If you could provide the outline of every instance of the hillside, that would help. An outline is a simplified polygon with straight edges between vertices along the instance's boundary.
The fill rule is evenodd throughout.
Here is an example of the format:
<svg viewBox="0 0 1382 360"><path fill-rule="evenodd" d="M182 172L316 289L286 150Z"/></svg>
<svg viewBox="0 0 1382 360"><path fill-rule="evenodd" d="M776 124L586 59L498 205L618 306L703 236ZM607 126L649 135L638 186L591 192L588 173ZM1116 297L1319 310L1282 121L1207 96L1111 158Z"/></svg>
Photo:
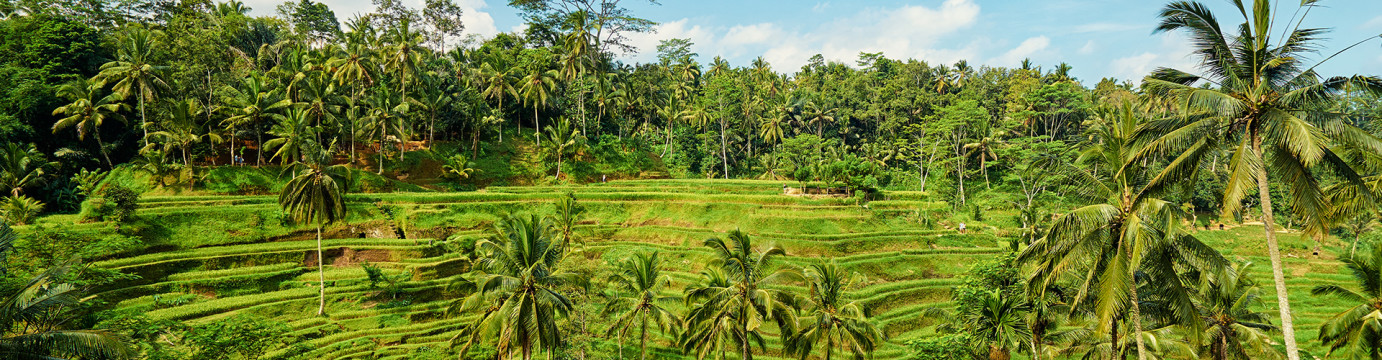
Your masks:
<svg viewBox="0 0 1382 360"><path fill-rule="evenodd" d="M272 196L144 196L138 220L118 231L143 239L143 250L128 256L107 256L93 265L139 276L95 291L113 311L145 315L149 321L172 320L198 325L248 313L287 324L305 347L286 348L269 354L271 358L407 358L422 348L442 352L468 318L448 316L444 310L453 296L445 286L470 267L465 248L490 234L491 223L506 213L551 213L553 200L570 192L584 210L576 232L579 243L564 264L571 270L589 272L594 283L588 299L598 304L602 279L609 275L610 264L638 252L661 252L673 281L666 295L678 295L685 286L698 280L711 255L699 242L737 228L751 235L759 247L774 245L787 250L781 266L796 268L830 259L865 278L849 295L864 305L889 339L874 355L879 359L906 358L905 341L933 332L919 316L923 308L948 306L949 290L970 265L1008 250L1002 237L1012 230L1010 215L990 214L990 223L969 221L970 233L924 228L916 218L917 210L942 206L916 193L888 193L865 208L846 198L807 198L782 195L783 181L646 180L549 187L493 187L479 192L363 194L348 196L348 220L326 229L328 317L312 317L316 303L315 243L311 231L285 222ZM1286 234L1288 276L1297 309L1300 341L1317 351L1319 344L1312 341L1321 320L1343 309L1339 305L1307 295L1311 286L1327 283L1347 283L1331 253L1320 259L1309 258L1308 245ZM1266 263L1259 227L1245 227L1201 232L1201 238L1230 256ZM97 238L117 232L109 223L74 224L72 215L41 218L38 226L61 226L70 233ZM369 284L363 264L375 266L402 279L391 297ZM590 317L589 324L603 330L610 320L599 313L600 307L588 303L570 317ZM683 357L662 337L655 337L658 356ZM1259 282L1270 284L1270 267L1254 267ZM769 353L780 350L776 336L767 336ZM637 347L627 343L626 356L637 356Z"/></svg>

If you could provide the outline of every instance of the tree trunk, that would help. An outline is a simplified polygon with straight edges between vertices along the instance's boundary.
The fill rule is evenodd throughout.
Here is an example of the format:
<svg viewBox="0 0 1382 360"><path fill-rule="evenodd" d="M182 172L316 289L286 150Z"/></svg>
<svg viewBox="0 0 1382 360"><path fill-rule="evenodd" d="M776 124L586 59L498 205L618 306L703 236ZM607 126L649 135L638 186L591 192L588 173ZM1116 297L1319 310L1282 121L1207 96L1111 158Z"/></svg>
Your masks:
<svg viewBox="0 0 1382 360"><path fill-rule="evenodd" d="M1137 289L1137 285L1134 274L1130 279L1131 283L1130 292L1133 323L1135 328L1134 334L1138 353L1138 360L1147 360L1146 350L1142 333L1142 326L1139 299ZM1127 257L1132 258L1132 252L1130 250Z"/></svg>
<svg viewBox="0 0 1382 360"><path fill-rule="evenodd" d="M1284 277L1284 273L1278 244L1274 228L1274 220L1269 190L1268 175L1264 164L1257 170L1258 180L1258 187L1264 227L1271 264L1281 322L1281 328L1288 360L1299 360L1299 351L1297 346L1289 302L1289 296ZM1263 161L1262 140L1259 134L1253 133L1253 149L1259 161Z"/></svg>
<svg viewBox="0 0 1382 360"><path fill-rule="evenodd" d="M264 162L263 151L263 145L262 136L263 134L262 129L256 129L256 133L257 139L256 138L257 158L257 166L262 167Z"/></svg>
<svg viewBox="0 0 1382 360"><path fill-rule="evenodd" d="M141 140L143 146L148 146L148 136L149 136L147 127L148 127L147 119L145 113L144 99L143 92L143 87L141 84L140 89L140 94L137 95L139 101L140 117L140 122L141 128L143 132L143 137Z"/></svg>
<svg viewBox="0 0 1382 360"><path fill-rule="evenodd" d="M534 110L534 126L535 124L534 133L536 141L536 145L539 149L541 146L541 138L539 128L540 130L540 123L538 109L535 105Z"/></svg>
<svg viewBox="0 0 1382 360"><path fill-rule="evenodd" d="M642 318L641 331L640 335L641 339L640 349L641 356L641 360L647 360L647 339L648 335L647 330L647 319L645 314Z"/></svg>
<svg viewBox="0 0 1382 360"><path fill-rule="evenodd" d="M110 159L107 151L104 146L103 141L101 140L99 128L96 128L92 130L95 135L96 140L98 144L98 149L102 155L106 162L109 170L113 170L113 164Z"/></svg>
<svg viewBox="0 0 1382 360"><path fill-rule="evenodd" d="M325 260L323 256L322 245L322 225L319 223L317 227L317 258L319 274L319 309L316 315L321 316L325 314L325 298L324 265Z"/></svg>
<svg viewBox="0 0 1382 360"><path fill-rule="evenodd" d="M721 150L724 179L728 179L727 161L726 140L726 135L725 130L724 121L725 120L721 119L720 124Z"/></svg>

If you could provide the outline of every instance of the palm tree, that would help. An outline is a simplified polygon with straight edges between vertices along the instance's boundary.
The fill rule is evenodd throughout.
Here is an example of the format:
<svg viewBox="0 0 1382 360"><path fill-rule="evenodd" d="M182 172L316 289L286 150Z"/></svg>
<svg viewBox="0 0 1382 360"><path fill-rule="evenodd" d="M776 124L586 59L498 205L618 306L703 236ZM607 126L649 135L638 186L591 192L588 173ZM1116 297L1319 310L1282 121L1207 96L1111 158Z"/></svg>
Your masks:
<svg viewBox="0 0 1382 360"><path fill-rule="evenodd" d="M193 144L206 140L216 143L221 141L219 135L204 128L196 120L204 111L198 101L194 99L187 99L178 101L172 101L167 111L163 114L161 123L163 130L148 134L152 138L165 140L163 152L168 152L174 148L181 151L184 168L190 169L191 155L189 151Z"/></svg>
<svg viewBox="0 0 1382 360"><path fill-rule="evenodd" d="M1012 351L1023 347L1031 338L1031 330L1027 323L1027 316L1028 306L1016 296L1005 296L999 291L989 291L975 311L965 314L959 319L959 323L965 328L970 330L981 344L986 348L989 360L1008 360Z"/></svg>
<svg viewBox="0 0 1382 360"><path fill-rule="evenodd" d="M466 344L467 348L483 337L496 339L496 346L501 356L509 354L517 347L523 360L530 360L534 349L553 351L563 340L556 321L572 310L572 302L556 288L575 281L578 274L562 271L561 264L564 259L566 245L555 233L550 220L533 215L529 217L510 216L496 223L495 237L476 243L477 250L484 257L476 263L476 292L477 304L490 304L493 309L487 311L472 324L469 331L472 335Z"/></svg>
<svg viewBox="0 0 1382 360"><path fill-rule="evenodd" d="M660 295L671 282L671 278L660 271L663 264L657 252L651 253L638 253L618 264L618 272L609 279L619 295L606 304L606 313L621 311L620 315L614 318L614 325L608 331L606 336L617 334L620 340L620 353L622 357L622 339L632 328L638 327L641 359L647 360L647 344L649 321L665 334L680 326L681 322L664 304L676 301L676 297Z"/></svg>
<svg viewBox="0 0 1382 360"><path fill-rule="evenodd" d="M814 264L807 269L804 274L808 284L807 299L811 306L810 313L802 318L801 328L784 343L787 353L794 353L805 360L815 348L823 343L825 352L824 359L830 360L837 347L848 351L857 359L871 358L872 353L880 340L884 339L882 332L870 322L862 304L850 300L846 291L854 284L856 277L851 274L847 274L832 262L828 264Z"/></svg>
<svg viewBox="0 0 1382 360"><path fill-rule="evenodd" d="M495 100L498 104L495 108L495 112L502 112L504 99L506 95L512 97L519 97L514 85L516 81L513 76L510 69L500 70L490 63L483 63L480 67L473 70L472 78L477 83L482 95L486 98ZM503 132L501 127L499 134L499 139L502 143Z"/></svg>
<svg viewBox="0 0 1382 360"><path fill-rule="evenodd" d="M42 155L33 144L23 144L16 142L9 142L0 147L0 190L5 190L9 192L11 197L17 197L22 193L24 188L38 184L45 175L45 168L57 167L58 163L54 162L44 162Z"/></svg>
<svg viewBox="0 0 1382 360"><path fill-rule="evenodd" d="M288 164L300 160L310 143L314 143L317 133L321 131L320 127L312 126L312 116L307 110L298 108L288 108L286 113L267 133L276 137L261 145L267 149L277 149L271 158L278 158L281 164Z"/></svg>
<svg viewBox="0 0 1382 360"><path fill-rule="evenodd" d="M1243 23L1225 32L1212 10L1197 1L1179 1L1168 4L1161 12L1158 32L1184 31L1192 40L1201 73L1162 68L1145 78L1142 87L1155 96L1174 99L1184 107L1185 114L1149 124L1147 132L1161 137L1148 146L1147 152L1180 155L1153 182L1154 189L1189 180L1216 149L1230 149L1233 153L1223 201L1225 214L1235 213L1252 190L1257 190L1272 269L1287 356L1291 360L1299 357L1276 231L1269 185L1273 171L1290 185L1292 205L1310 235L1324 233L1330 205L1323 200L1315 166L1322 165L1343 174L1351 173L1330 149L1332 143L1375 143L1379 140L1343 120L1342 114L1331 114L1322 110L1347 89L1364 89L1374 93L1382 91L1382 79L1361 76L1322 78L1306 61L1318 48L1318 42L1326 29L1300 28L1305 16L1293 17L1284 23L1295 28L1277 30L1271 0L1256 0L1249 4L1236 0L1232 2L1243 17ZM1314 0L1302 2L1304 9L1319 5ZM1208 88L1195 86L1202 81L1214 85Z"/></svg>
<svg viewBox="0 0 1382 360"><path fill-rule="evenodd" d="M71 309L80 307L85 297L85 288L64 281L75 265L74 261L68 261L49 269L29 280L14 292L0 297L0 347L0 357L11 359L114 359L133 358L134 354L118 335L102 330L68 330L63 327L72 320L68 313ZM16 238L8 224L0 222L0 249L8 250ZM4 274L3 263L0 263L0 274ZM0 251L0 259L4 259L4 254Z"/></svg>
<svg viewBox="0 0 1382 360"><path fill-rule="evenodd" d="M1225 274L1210 275L1202 273L1195 296L1199 314L1205 327L1202 331L1203 337L1208 346L1202 348L1200 356L1218 360L1246 360L1262 356L1275 357L1276 353L1269 333L1277 329L1269 323L1269 314L1255 310L1262 302L1258 294L1259 289L1251 278L1249 269L1252 263L1241 263Z"/></svg>
<svg viewBox="0 0 1382 360"><path fill-rule="evenodd" d="M406 127L402 118L410 111L409 103L404 102L387 87L382 87L375 90L374 95L365 102L369 105L366 118L370 120L369 127L378 139L378 152L379 162L377 166L377 173L382 175L384 170L385 150L392 134L399 143L400 159L402 155L404 142L406 138Z"/></svg>
<svg viewBox="0 0 1382 360"><path fill-rule="evenodd" d="M233 154L234 132L236 127L247 126L253 128L256 135L257 157L256 165L262 166L264 162L263 150L265 146L262 129L264 122L277 123L286 119L280 112L291 106L292 102L286 99L281 92L267 84L263 75L258 72L253 72L241 81L241 88L234 89L234 95L228 99L228 105L233 115L224 120L223 124L231 129L232 136L231 143Z"/></svg>
<svg viewBox="0 0 1382 360"><path fill-rule="evenodd" d="M420 32L411 29L411 21L405 18L397 26L390 28L384 39L390 44L385 53L386 58L383 65L387 68L393 69L397 76L400 94L407 99L407 85L409 80L413 78L418 69L421 53L420 44L424 43L424 35Z"/></svg>
<svg viewBox="0 0 1382 360"><path fill-rule="evenodd" d="M583 136L578 129L572 129L569 121L563 119L558 121L556 126L547 128L549 140L551 140L550 146L557 157L556 179L560 179L562 173L561 171L565 154L583 143ZM573 151L579 152L581 150L577 149Z"/></svg>
<svg viewBox="0 0 1382 360"><path fill-rule="evenodd" d="M317 315L325 315L325 302L324 259L322 249L322 229L324 225L344 219L346 207L344 199L350 174L348 169L342 165L329 165L331 160L331 151L312 143L303 156L304 161L299 161L286 170L291 171L298 168L297 175L284 186L279 195L278 200L280 207L297 222L314 224L316 228L317 242L316 260L319 273L319 307Z"/></svg>
<svg viewBox="0 0 1382 360"><path fill-rule="evenodd" d="M723 271L724 279L687 290L686 301L693 305L685 317L685 329L681 341L682 350L702 358L728 339L739 345L742 360L752 360L752 343L763 344L761 325L766 321L776 321L779 333L784 337L795 333L795 320L791 306L795 301L790 293L764 286L801 277L788 269L772 270L772 262L775 257L785 255L785 251L774 246L763 251L755 250L749 236L735 229L728 233L728 242L718 238L707 239L704 243L716 256L715 266Z"/></svg>
<svg viewBox="0 0 1382 360"><path fill-rule="evenodd" d="M168 67L151 64L154 45L154 32L141 28L132 28L118 45L117 59L101 66L99 74L93 79L103 87L111 82L115 82L112 90L127 99L132 96L137 97L140 116L140 126L144 133L143 143L147 146L148 126L144 103L154 101L159 91L166 90L169 86L158 74Z"/></svg>
<svg viewBox="0 0 1382 360"><path fill-rule="evenodd" d="M79 140L83 140L87 134L93 134L99 150L106 162L108 168L114 168L100 135L100 127L108 119L124 121L124 117L120 115L120 111L125 108L118 94L102 95L103 91L102 86L92 83L85 79L79 79L61 86L57 91L57 95L73 102L55 109L52 114L56 116L60 114L68 116L57 121L53 126L52 130L55 134L60 130L75 126Z"/></svg>
<svg viewBox="0 0 1382 360"><path fill-rule="evenodd" d="M1134 116L1130 105L1124 104L1122 114L1111 126L1098 128L1094 135L1099 140L1082 153L1079 161L1100 167L1117 170L1094 174L1081 170L1078 176L1088 179L1085 192L1102 202L1075 209L1056 220L1050 227L1046 235L1029 246L1019 257L1019 261L1035 263L1037 269L1030 282L1032 289L1043 291L1068 271L1079 275L1080 288L1072 303L1091 306L1099 324L1098 332L1117 334L1117 323L1132 321L1139 359L1145 359L1149 354L1144 343L1138 277L1153 278L1162 289L1175 289L1154 295L1174 300L1168 305L1189 306L1189 293L1174 267L1189 263L1214 270L1226 267L1227 263L1219 253L1183 231L1180 226L1182 216L1177 205L1153 196L1147 187L1150 172L1137 157L1141 150L1134 138L1135 131L1142 122ZM1175 312L1183 323L1195 323L1197 319L1187 316L1189 308ZM1122 346L1115 335L1112 344Z"/></svg>
<svg viewBox="0 0 1382 360"><path fill-rule="evenodd" d="M1318 339L1330 348L1329 356L1341 349L1353 358L1382 359L1382 246L1374 245L1366 255L1340 259L1349 270L1350 274L1357 283L1359 292L1336 285L1320 285L1313 288L1311 294L1316 295L1329 295L1355 305L1326 320L1322 325Z"/></svg>
<svg viewBox="0 0 1382 360"><path fill-rule="evenodd" d="M533 68L531 73L519 80L520 86L518 90L524 100L533 108L534 114L534 134L537 142L537 146L541 147L541 141L539 111L541 108L546 106L556 86L556 80L559 74L554 70L544 70L540 68Z"/></svg>

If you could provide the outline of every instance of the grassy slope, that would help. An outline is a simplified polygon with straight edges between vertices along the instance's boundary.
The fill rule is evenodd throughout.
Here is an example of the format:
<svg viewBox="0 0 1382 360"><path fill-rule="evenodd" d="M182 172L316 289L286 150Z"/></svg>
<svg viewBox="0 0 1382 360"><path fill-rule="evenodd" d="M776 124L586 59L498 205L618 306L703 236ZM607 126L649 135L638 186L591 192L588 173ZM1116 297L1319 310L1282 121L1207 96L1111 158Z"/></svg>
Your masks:
<svg viewBox="0 0 1382 360"><path fill-rule="evenodd" d="M404 289L414 300L409 306L381 309L355 261L336 262L343 266L328 266L330 318L314 318L316 275L303 263L315 244L304 229L283 223L271 196L146 196L141 220L134 226L154 252L96 263L140 275L144 279L103 291L118 307L147 311L150 316L197 322L218 319L240 313L251 313L287 321L317 349L310 357L336 358L401 356L420 346L444 346L465 319L445 317L442 288L466 263L429 238L475 239L486 236L485 228L501 214L513 211L550 211L550 199L572 191L586 210L578 233L586 248L566 263L574 269L608 269L606 264L640 251L663 251L675 292L695 281L710 257L699 241L736 228L752 234L760 246L772 244L787 249L786 265L798 267L830 256L868 279L851 294L866 305L891 339L876 355L880 360L906 357L902 342L931 332L918 326L916 315L924 306L944 306L955 277L977 260L1001 251L993 227L1009 226L998 220L991 226L970 221L970 229L988 229L965 235L921 229L908 214L935 206L910 193L896 193L867 209L836 199L804 199L779 195L783 182L757 181L649 180L576 186L530 187L494 187L481 192L369 194L352 195L348 221L328 229L327 257L367 260L394 273L412 274ZM1341 309L1336 302L1311 297L1307 289L1315 284L1345 281L1331 252L1322 259L1307 258L1309 245L1291 234L1283 237L1300 339L1310 350L1320 350L1313 340L1319 322ZM1252 259L1269 305L1272 292L1260 227L1200 232L1204 239L1227 254ZM176 306L159 303L152 294L180 294L194 301ZM44 223L71 224L71 215L41 219ZM82 231L112 231L108 225L82 224ZM415 239L382 239L401 232ZM662 347L656 353L675 357L677 352ZM780 348L774 336L769 338L769 350ZM376 239L358 239L362 233Z"/></svg>

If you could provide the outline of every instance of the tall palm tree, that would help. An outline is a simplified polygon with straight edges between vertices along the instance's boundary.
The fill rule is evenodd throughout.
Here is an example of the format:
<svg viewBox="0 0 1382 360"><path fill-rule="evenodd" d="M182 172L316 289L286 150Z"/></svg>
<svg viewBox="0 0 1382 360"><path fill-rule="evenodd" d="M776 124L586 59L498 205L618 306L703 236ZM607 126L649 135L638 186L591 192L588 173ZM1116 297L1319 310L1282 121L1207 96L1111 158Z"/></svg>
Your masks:
<svg viewBox="0 0 1382 360"><path fill-rule="evenodd" d="M313 224L316 228L317 242L316 260L319 273L319 307L317 315L325 315L325 303L324 258L322 248L322 227L341 220L345 217L346 205L344 199L350 174L349 169L342 165L330 165L332 151L312 142L302 160L285 170L291 171L296 169L297 175L285 185L279 194L278 201L281 208L297 222Z"/></svg>
<svg viewBox="0 0 1382 360"><path fill-rule="evenodd" d="M376 88L372 97L366 101L369 107L365 117L370 120L369 125L371 131L378 139L378 152L379 162L377 166L377 173L382 175L384 170L385 150L387 143L395 141L399 143L399 151L401 159L406 139L406 126L402 119L410 111L410 105L402 100L387 87Z"/></svg>
<svg viewBox="0 0 1382 360"><path fill-rule="evenodd" d="M742 360L752 360L752 344L757 343L763 348L762 325L767 321L776 321L779 333L784 337L795 333L795 322L792 306L796 302L790 293L765 286L799 278L799 274L787 269L773 269L772 262L777 256L786 255L782 249L774 247L761 251L755 249L749 236L735 229L727 234L728 241L717 238L708 239L704 243L716 255L714 266L722 270L724 279L687 290L686 301L692 305L685 317L685 328L681 341L682 349L688 353L695 353L699 359L718 348L711 347L725 344L726 337L738 345Z"/></svg>
<svg viewBox="0 0 1382 360"><path fill-rule="evenodd" d="M539 110L547 105L556 87L556 80L559 74L554 70L545 70L534 67L528 75L519 80L520 86L518 90L525 102L533 108L534 120L534 133L537 146L541 147L541 140Z"/></svg>
<svg viewBox="0 0 1382 360"><path fill-rule="evenodd" d="M871 358L874 349L885 337L877 327L870 322L863 305L848 298L847 290L853 285L857 277L845 272L832 262L827 264L813 264L803 272L808 284L807 299L810 305L810 312L801 318L802 322L797 332L791 335L784 344L786 353L793 353L805 360L817 346L824 345L825 359L830 360L837 347L847 351L857 359Z"/></svg>
<svg viewBox="0 0 1382 360"><path fill-rule="evenodd" d="M1108 169L1118 169L1094 174L1082 170L1078 176L1088 179L1085 191L1099 203L1078 208L1062 216L1051 225L1046 235L1032 244L1020 255L1019 260L1037 265L1030 283L1033 289L1042 291L1067 273L1077 276L1079 290L1072 303L1091 306L1099 324L1098 332L1117 334L1117 322L1132 322L1139 360L1149 355L1144 343L1138 277L1155 279L1161 288L1174 290L1155 295L1173 300L1167 306L1181 307L1176 313L1183 323L1195 323L1199 319L1186 315L1191 312L1188 287L1177 275L1176 266L1189 264L1210 269L1221 269L1229 265L1219 253L1185 232L1180 226L1182 217L1176 204L1154 197L1147 187L1151 173L1136 156L1142 151L1133 135L1141 122L1132 112L1131 105L1125 104L1121 115L1112 126L1100 127L1094 135L1098 140L1082 153L1080 161ZM1111 343L1121 346L1115 337Z"/></svg>
<svg viewBox="0 0 1382 360"><path fill-rule="evenodd" d="M1264 356L1274 358L1276 354L1270 334L1277 329L1270 324L1269 314L1254 310L1262 304L1259 294L1259 289L1251 278L1250 263L1242 263L1235 266L1231 272L1214 275L1202 273L1195 296L1201 318L1205 327L1201 331L1207 346L1201 349L1200 356L1218 360L1246 360Z"/></svg>
<svg viewBox="0 0 1382 360"><path fill-rule="evenodd" d="M107 168L113 168L113 164L108 156L108 152L100 138L100 127L108 118L124 122L124 117L120 115L120 111L125 108L119 95L114 93L103 95L104 91L102 87L85 79L79 79L63 85L57 89L57 95L72 102L55 109L52 114L56 116L60 114L67 116L54 123L52 130L55 133L66 128L75 126L79 140L84 140L87 134L93 134L99 150L107 164Z"/></svg>
<svg viewBox="0 0 1382 360"><path fill-rule="evenodd" d="M289 108L284 115L267 133L276 137L261 145L266 149L277 149L270 159L276 158L285 165L301 160L311 144L315 143L321 128L313 125L313 118L307 110L299 108Z"/></svg>
<svg viewBox="0 0 1382 360"><path fill-rule="evenodd" d="M140 126L144 133L143 144L147 145L148 123L145 111L145 104L156 99L159 92L168 89L168 85L159 75L168 67L151 64L155 45L153 37L155 32L140 28L132 28L119 43L116 60L102 64L100 71L93 79L103 87L107 84L114 82L112 90L127 99L132 96L137 98L140 115Z"/></svg>
<svg viewBox="0 0 1382 360"><path fill-rule="evenodd" d="M484 98L495 100L497 104L495 111L502 114L504 99L506 96L515 98L519 97L514 85L517 81L512 74L511 69L501 67L497 67L491 63L487 62L472 70L471 79ZM503 136L502 125L499 134L499 139L502 143Z"/></svg>
<svg viewBox="0 0 1382 360"><path fill-rule="evenodd" d="M606 304L606 312L620 311L620 315L614 318L614 325L607 332L606 336L618 334L620 341L620 353L622 357L622 339L632 329L637 328L640 345L641 359L647 360L647 342L650 321L660 331L667 334L679 327L681 323L671 310L663 305L677 301L676 297L662 295L663 290L670 284L671 280L669 276L662 274L661 268L664 264L657 252L650 253L637 253L631 258L619 263L617 273L609 279L619 295Z"/></svg>
<svg viewBox="0 0 1382 360"><path fill-rule="evenodd" d="M224 120L223 124L231 129L232 138L231 143L233 154L235 128L247 126L253 129L256 135L257 159L256 164L262 167L264 160L263 152L265 145L263 138L263 132L264 123L274 124L285 119L281 112L291 106L292 102L285 98L282 93L267 83L265 77L257 71L241 80L241 88L233 88L233 94L227 101L232 115Z"/></svg>
<svg viewBox="0 0 1382 360"><path fill-rule="evenodd" d="M0 296L0 355L9 359L115 359L134 358L134 353L118 335L102 330L64 330L64 325L71 322L70 309L79 307L83 301L85 289L75 284L64 282L74 265L74 261L68 261L47 270L24 283L16 292ZM6 249L15 239L14 233L7 224L0 222L0 249ZM0 264L0 274L4 274L3 264Z"/></svg>
<svg viewBox="0 0 1382 360"><path fill-rule="evenodd" d="M405 18L397 26L390 28L384 38L389 45L384 55L386 57L383 65L396 73L400 93L405 99L407 96L407 86L418 70L423 52L421 45L425 40L423 33L411 29L411 21Z"/></svg>
<svg viewBox="0 0 1382 360"><path fill-rule="evenodd" d="M1323 78L1307 60L1319 49L1318 42L1327 29L1301 28L1305 15L1285 21L1286 29L1275 29L1275 7L1270 0L1231 1L1244 22L1225 30L1209 7L1194 1L1174 1L1161 10L1158 32L1182 31L1193 40L1194 54L1199 60L1199 72L1162 68L1145 78L1142 87L1157 96L1174 99L1184 107L1185 114L1149 124L1147 132L1161 137L1148 146L1148 152L1180 155L1153 183L1153 187L1164 187L1193 177L1215 148L1232 150L1223 202L1225 215L1236 212L1251 191L1257 191L1272 268L1286 352L1290 360L1299 358L1270 194L1271 173L1275 173L1289 185L1292 206L1310 236L1324 233L1330 205L1322 199L1317 164L1348 175L1352 171L1329 149L1333 142L1379 144L1377 139L1342 120L1343 116L1323 111L1347 88L1382 93L1382 78L1359 76ZM1301 2L1305 14L1319 2L1312 0ZM1196 85L1201 82L1212 84L1208 89Z"/></svg>
<svg viewBox="0 0 1382 360"><path fill-rule="evenodd" d="M556 321L572 310L572 302L557 288L575 281L578 274L564 271L561 266L566 254L566 245L555 233L551 221L536 215L525 217L515 215L496 222L494 238L476 243L477 251L484 255L476 264L475 282L477 299L485 299L476 304L491 304L490 308L470 326L471 337L467 342L467 348L483 338L496 339L495 344L502 357L518 349L523 360L530 360L534 349L552 351L562 343L562 335Z"/></svg>
<svg viewBox="0 0 1382 360"><path fill-rule="evenodd" d="M1358 285L1357 291L1336 285L1320 285L1312 289L1312 295L1329 295L1354 305L1325 321L1321 326L1318 338L1322 343L1330 347L1329 356L1340 350L1353 358L1382 359L1382 246L1374 245L1366 255L1340 259Z"/></svg>

